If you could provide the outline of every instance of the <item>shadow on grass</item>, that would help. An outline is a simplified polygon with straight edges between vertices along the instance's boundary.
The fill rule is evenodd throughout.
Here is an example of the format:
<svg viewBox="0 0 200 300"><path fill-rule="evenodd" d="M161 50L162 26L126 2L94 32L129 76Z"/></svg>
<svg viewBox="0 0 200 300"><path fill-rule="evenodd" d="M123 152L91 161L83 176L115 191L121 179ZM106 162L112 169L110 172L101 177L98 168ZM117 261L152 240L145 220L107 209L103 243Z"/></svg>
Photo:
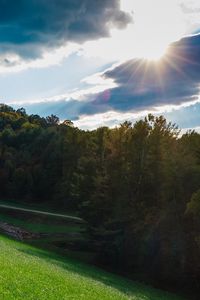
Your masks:
<svg viewBox="0 0 200 300"><path fill-rule="evenodd" d="M47 252L47 251L36 248L25 249L17 248L20 252L43 259L48 263L55 264L61 268L66 270L94 280L116 289L117 290L126 294L130 297L138 297L138 299L151 300L183 300L184 298L179 297L164 291L157 290L148 286L142 285L141 283L130 281L132 280L125 279L121 277L96 268L95 266L87 265L83 263L70 258L67 258L55 253L51 252Z"/></svg>

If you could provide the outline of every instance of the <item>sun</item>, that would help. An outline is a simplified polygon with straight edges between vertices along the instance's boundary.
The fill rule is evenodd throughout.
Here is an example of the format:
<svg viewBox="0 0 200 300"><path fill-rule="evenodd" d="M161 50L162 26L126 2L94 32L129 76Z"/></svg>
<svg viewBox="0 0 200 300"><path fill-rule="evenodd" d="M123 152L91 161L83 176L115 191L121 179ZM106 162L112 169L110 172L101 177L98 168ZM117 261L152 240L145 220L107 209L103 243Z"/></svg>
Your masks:
<svg viewBox="0 0 200 300"><path fill-rule="evenodd" d="M167 51L167 44L166 46L160 45L150 45L149 43L148 47L141 47L140 57L148 60L157 61L161 60L165 55Z"/></svg>

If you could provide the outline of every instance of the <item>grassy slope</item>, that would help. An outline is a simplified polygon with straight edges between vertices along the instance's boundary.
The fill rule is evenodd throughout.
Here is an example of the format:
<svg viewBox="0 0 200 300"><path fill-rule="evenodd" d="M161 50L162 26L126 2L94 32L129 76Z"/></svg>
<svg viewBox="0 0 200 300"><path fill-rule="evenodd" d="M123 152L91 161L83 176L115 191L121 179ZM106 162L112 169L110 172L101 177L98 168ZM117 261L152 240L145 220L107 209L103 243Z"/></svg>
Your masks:
<svg viewBox="0 0 200 300"><path fill-rule="evenodd" d="M0 236L0 298L3 300L52 300L62 300L67 299L74 300L78 299L91 300L89 299L98 300L120 300L126 299L143 300L177 300L182 298L174 296L170 294L155 290L137 283L132 282L100 270L94 267L88 266L78 262L58 256L53 253L41 250L9 239L4 237Z"/></svg>

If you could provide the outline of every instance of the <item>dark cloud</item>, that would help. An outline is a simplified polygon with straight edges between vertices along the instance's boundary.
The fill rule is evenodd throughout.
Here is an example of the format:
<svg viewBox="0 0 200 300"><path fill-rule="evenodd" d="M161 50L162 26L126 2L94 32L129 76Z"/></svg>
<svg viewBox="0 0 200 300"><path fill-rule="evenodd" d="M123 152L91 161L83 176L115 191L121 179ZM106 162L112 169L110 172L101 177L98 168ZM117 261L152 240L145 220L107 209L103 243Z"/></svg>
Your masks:
<svg viewBox="0 0 200 300"><path fill-rule="evenodd" d="M0 0L0 53L11 52L17 53L24 58L31 58L39 56L43 47L56 47L68 41L82 42L93 39L108 36L110 27L124 28L131 20L131 16L120 10L120 4L119 0L16 0Z"/></svg>
<svg viewBox="0 0 200 300"><path fill-rule="evenodd" d="M171 45L168 50L168 54L159 62L149 61L143 59L131 60L124 63L115 68L104 73L103 77L107 79L113 79L117 85L117 87L96 95L91 95L87 97L91 100L82 109L82 114L91 114L105 112L111 110L122 112L133 111L139 111L152 108L157 106L170 105L179 105L190 101L197 100L199 96L200 86L200 35L196 35L181 39L181 40Z"/></svg>

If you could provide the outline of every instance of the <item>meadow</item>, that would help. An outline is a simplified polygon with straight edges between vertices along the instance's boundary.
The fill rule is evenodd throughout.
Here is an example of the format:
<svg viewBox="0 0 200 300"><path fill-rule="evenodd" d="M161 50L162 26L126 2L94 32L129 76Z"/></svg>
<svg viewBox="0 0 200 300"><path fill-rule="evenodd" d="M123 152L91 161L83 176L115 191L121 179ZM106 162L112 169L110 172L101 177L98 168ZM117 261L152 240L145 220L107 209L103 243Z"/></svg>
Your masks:
<svg viewBox="0 0 200 300"><path fill-rule="evenodd" d="M111 274L92 266L89 266L78 261L64 257L49 251L39 249L23 243L15 241L0 235L0 265L1 269L0 276L0 294L2 300L58 300L72 299L95 300L124 300L128 299L141 300L181 300L182 298L163 291L157 290L139 283L130 281L116 275Z"/></svg>

